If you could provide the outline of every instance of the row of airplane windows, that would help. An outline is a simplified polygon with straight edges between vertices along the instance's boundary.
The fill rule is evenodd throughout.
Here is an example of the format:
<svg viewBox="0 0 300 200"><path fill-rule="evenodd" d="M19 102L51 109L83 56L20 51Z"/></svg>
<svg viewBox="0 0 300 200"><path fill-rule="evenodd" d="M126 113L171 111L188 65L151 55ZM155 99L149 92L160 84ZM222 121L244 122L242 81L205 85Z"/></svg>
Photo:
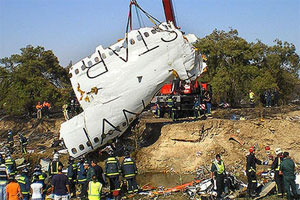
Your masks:
<svg viewBox="0 0 300 200"><path fill-rule="evenodd" d="M120 48L120 46L116 46L115 49L116 52L120 52L122 47L124 48L128 47L127 46L126 42L125 41ZM142 41L142 37L141 35L137 35L136 37L137 41ZM133 39L129 39L129 43L132 45L134 45L135 44L135 40ZM94 59L95 63L98 63L100 61L99 57L96 56ZM89 68L90 67L93 65L93 64L91 60L90 61L89 60L87 64ZM107 57L105 53L102 53L101 55L102 59L106 59ZM83 64L81 67L81 69L83 72L86 68L87 67ZM151 32L152 34L156 34L158 32L154 29L152 29ZM150 36L148 32L144 32L144 36L146 37L148 37ZM76 75L79 74L79 69L75 69L75 73ZM108 53L110 57L111 55L112 57L113 53L114 52L110 51ZM70 75L72 76L71 73Z"/></svg>
<svg viewBox="0 0 300 200"><path fill-rule="evenodd" d="M78 148L79 148L80 151L83 151L85 148L83 144L80 144ZM94 143L99 143L100 141L101 140L97 137L94 138ZM77 153L77 149L76 148L72 148L71 150L73 154L76 154ZM112 135L114 132L114 130L109 130L108 133L110 135ZM125 122L122 123L123 128L125 128L127 125L127 123ZM86 144L89 148L91 146L90 142L88 142L90 141L86 142ZM120 130L120 126L117 126L116 129ZM129 121L132 122L133 120L133 118L130 118Z"/></svg>

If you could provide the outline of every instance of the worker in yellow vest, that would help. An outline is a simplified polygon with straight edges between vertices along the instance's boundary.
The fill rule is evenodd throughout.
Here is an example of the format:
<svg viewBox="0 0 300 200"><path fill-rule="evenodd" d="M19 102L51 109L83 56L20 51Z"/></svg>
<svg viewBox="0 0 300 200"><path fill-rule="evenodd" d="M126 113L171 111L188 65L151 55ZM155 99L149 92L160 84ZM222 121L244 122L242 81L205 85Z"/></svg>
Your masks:
<svg viewBox="0 0 300 200"><path fill-rule="evenodd" d="M88 189L88 199L91 200L100 200L101 197L102 185L97 179L97 176L95 175L92 176L92 181L89 182Z"/></svg>
<svg viewBox="0 0 300 200"><path fill-rule="evenodd" d="M217 154L216 157L217 158L213 160L211 168L211 179L214 184L213 177L214 179L214 175L216 180L217 194L217 199L221 199L225 188L224 180L225 178L225 168L224 163L219 154Z"/></svg>

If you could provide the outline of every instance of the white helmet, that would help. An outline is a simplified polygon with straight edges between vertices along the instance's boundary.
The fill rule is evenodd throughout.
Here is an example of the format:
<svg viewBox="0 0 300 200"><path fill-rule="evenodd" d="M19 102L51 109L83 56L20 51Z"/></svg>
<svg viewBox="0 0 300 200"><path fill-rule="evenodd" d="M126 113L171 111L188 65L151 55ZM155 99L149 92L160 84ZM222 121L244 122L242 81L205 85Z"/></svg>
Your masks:
<svg viewBox="0 0 300 200"><path fill-rule="evenodd" d="M276 155L280 155L278 154L282 153L281 148L277 148L275 151Z"/></svg>

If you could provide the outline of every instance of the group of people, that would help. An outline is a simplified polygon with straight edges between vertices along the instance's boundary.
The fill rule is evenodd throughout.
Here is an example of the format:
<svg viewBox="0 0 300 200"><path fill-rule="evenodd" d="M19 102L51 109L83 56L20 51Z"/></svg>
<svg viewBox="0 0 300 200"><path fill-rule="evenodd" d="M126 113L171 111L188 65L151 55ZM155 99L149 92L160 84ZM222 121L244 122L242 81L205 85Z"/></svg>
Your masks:
<svg viewBox="0 0 300 200"><path fill-rule="evenodd" d="M177 104L177 97L175 96L171 96L167 97L165 102L159 102L159 100L156 101L155 106L156 108L155 113L157 117L163 117L164 113L166 112L168 113L168 117L174 121L178 118L178 110L179 106ZM203 114L207 114L209 118L211 115L211 93L208 91L204 91L203 95L197 96L194 99L194 103L193 107L194 113L194 117L197 118L201 116Z"/></svg>
<svg viewBox="0 0 300 200"><path fill-rule="evenodd" d="M275 177L274 177L276 184L278 198L283 198L286 193L288 200L293 198L298 199L297 195L295 179L295 164L289 155L289 152L282 152L280 148L277 148L275 152L277 156L273 161L271 169L275 171ZM264 163L255 157L255 150L254 146L249 148L249 153L246 157L246 173L248 181L248 187L247 187L249 198L254 197L253 198L257 197L257 189L256 164L261 165ZM216 181L217 195L217 199L221 199L224 192L225 188L224 180L226 176L225 167L224 163L219 154L217 154L215 159L213 160L211 168L211 179L214 184L214 178Z"/></svg>
<svg viewBox="0 0 300 200"><path fill-rule="evenodd" d="M33 173L29 177L29 170L25 167L19 175L18 173L15 162L10 155L3 154L1 155L0 176L0 200L18 200L20 199L27 200L31 199L36 200L44 200L47 192L47 191L52 193L55 200L66 200L72 197L76 197L76 184L80 189L80 195L77 197L81 199L98 200L103 196L102 191L103 186L106 186L106 178L109 182L110 194L107 194L109 198L119 197L122 185L124 181L127 186L127 193L134 193L138 192L138 186L136 181L137 169L135 162L130 156L129 152L125 152L125 156L120 165L118 158L111 151L105 163L104 170L99 166L95 160L86 159L83 157L76 163L74 158L69 157L67 171L66 175L63 172L63 165L59 158L59 154L55 152L52 160L49 165L48 173L43 172L39 164L35 166ZM122 183L120 179L121 174L124 178Z"/></svg>
<svg viewBox="0 0 300 200"><path fill-rule="evenodd" d="M36 106L37 118L38 119L42 119L42 116L47 116L45 117L49 118L49 109L51 108L51 104L49 102L45 101L42 103L39 101Z"/></svg>
<svg viewBox="0 0 300 200"><path fill-rule="evenodd" d="M279 97L279 93L277 88L273 88L275 89L268 89L263 92L260 96L260 102L261 102L263 106L267 107L278 106ZM249 99L250 107L255 107L255 93L251 90L249 90Z"/></svg>

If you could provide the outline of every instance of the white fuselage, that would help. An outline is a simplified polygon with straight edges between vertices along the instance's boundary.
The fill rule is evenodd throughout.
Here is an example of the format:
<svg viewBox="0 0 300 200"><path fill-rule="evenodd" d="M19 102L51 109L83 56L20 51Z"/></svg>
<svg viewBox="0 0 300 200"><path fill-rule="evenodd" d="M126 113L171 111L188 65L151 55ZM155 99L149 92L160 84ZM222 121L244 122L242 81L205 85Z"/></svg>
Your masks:
<svg viewBox="0 0 300 200"><path fill-rule="evenodd" d="M142 28L138 30L133 30L128 33L128 60L126 52L127 43L124 39L105 49L100 46L97 47L95 52L90 56L83 59L70 68L72 86L77 97L84 111L61 125L60 136L63 140L71 156L77 157L93 150L105 144L110 140L122 134L127 129L130 124L151 100L161 87L165 83L173 78L176 73L181 79L194 79L200 75L201 71L199 63L195 63L196 52L193 46L183 35L181 31L177 29L171 24L163 23L159 27L149 28Z"/></svg>

